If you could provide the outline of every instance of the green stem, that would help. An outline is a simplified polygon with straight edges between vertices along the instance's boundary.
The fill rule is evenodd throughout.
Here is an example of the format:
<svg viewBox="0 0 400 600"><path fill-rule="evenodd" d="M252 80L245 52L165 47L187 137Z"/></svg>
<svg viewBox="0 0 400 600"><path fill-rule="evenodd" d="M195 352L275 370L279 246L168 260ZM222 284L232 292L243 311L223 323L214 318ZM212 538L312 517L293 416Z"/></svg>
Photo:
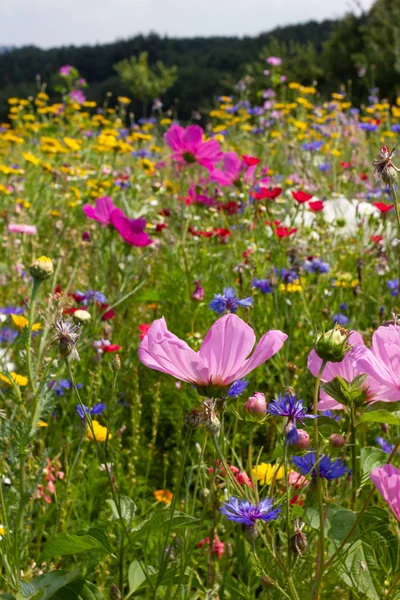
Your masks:
<svg viewBox="0 0 400 600"><path fill-rule="evenodd" d="M398 233L397 237L400 239L400 212L399 205L396 192L392 181L390 184L390 189L393 200L394 200L396 216ZM398 276L399 286L400 284L400 255L399 248L397 245L396 248L398 255Z"/></svg>
<svg viewBox="0 0 400 600"><path fill-rule="evenodd" d="M33 379L32 363L31 356L31 335L34 318L34 314L37 296L40 285L42 282L38 279L34 279L29 307L29 311L28 320L26 342L25 347L27 368L29 384L32 393L35 394L35 387ZM32 414L34 415L36 411L36 406L37 400L34 395L33 401Z"/></svg>
<svg viewBox="0 0 400 600"><path fill-rule="evenodd" d="M226 461L219 444L218 439L216 434L212 434L213 443L220 461L225 471L227 477L229 478L233 488L234 488L236 493L238 493L240 497L244 497L244 494L243 490L236 480L233 474Z"/></svg>
<svg viewBox="0 0 400 600"><path fill-rule="evenodd" d="M285 484L286 500L285 504L286 512L286 521L287 543L287 568L288 574L290 577L291 569L291 563L290 534L290 499L288 477L288 473L287 448L288 444L285 439L284 444L284 476Z"/></svg>
<svg viewBox="0 0 400 600"><path fill-rule="evenodd" d="M352 505L353 511L355 506L357 494L358 483L357 454L356 437L355 416L354 405L352 405L350 411L351 445L352 471Z"/></svg>
<svg viewBox="0 0 400 600"><path fill-rule="evenodd" d="M156 594L159 585L160 585L163 574L165 561L169 559L170 551L166 552L169 537L172 525L172 521L176 506L178 494L180 489L181 483L183 478L190 438L191 436L192 430L188 428L185 436L183 453L178 478L174 487L174 491L170 509L170 517L164 543L164 551L162 555L158 578L155 587L154 593Z"/></svg>
<svg viewBox="0 0 400 600"><path fill-rule="evenodd" d="M323 505L322 484L320 475L319 460L319 447L318 418L314 418L314 437L315 469L316 476L315 479L315 489L319 515L319 545L315 579L313 588L311 593L311 597L316 600L320 597L320 592L322 581L322 577L324 569L324 554L325 550L324 545L325 544L324 523L325 518ZM318 413L318 408L319 392L322 375L327 362L324 358L318 373L315 384L313 408L313 413L316 417Z"/></svg>

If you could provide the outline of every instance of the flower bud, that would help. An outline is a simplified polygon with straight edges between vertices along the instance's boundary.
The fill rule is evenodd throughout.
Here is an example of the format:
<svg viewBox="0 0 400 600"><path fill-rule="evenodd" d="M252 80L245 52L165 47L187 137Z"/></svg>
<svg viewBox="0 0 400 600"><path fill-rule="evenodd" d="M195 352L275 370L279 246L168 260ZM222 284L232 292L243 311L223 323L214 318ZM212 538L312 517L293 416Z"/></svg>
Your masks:
<svg viewBox="0 0 400 600"><path fill-rule="evenodd" d="M204 288L200 285L200 281L196 280L194 283L196 287L191 296L191 299L199 302L203 300L205 295Z"/></svg>
<svg viewBox="0 0 400 600"><path fill-rule="evenodd" d="M266 401L265 397L263 393L255 392L253 396L249 397L247 401L243 404L242 408L245 414L255 419L261 419L265 417L266 413Z"/></svg>
<svg viewBox="0 0 400 600"><path fill-rule="evenodd" d="M310 445L310 439L309 435L305 430L299 429L297 431L297 437L295 441L293 442L292 447L297 450L306 450Z"/></svg>
<svg viewBox="0 0 400 600"><path fill-rule="evenodd" d="M121 368L121 362L120 358L118 354L115 354L115 355L112 361L112 368L115 373L119 371Z"/></svg>
<svg viewBox="0 0 400 600"><path fill-rule="evenodd" d="M89 312L85 310L80 309L76 311L75 311L72 316L75 321L82 324L89 321L91 318L91 316Z"/></svg>
<svg viewBox="0 0 400 600"><path fill-rule="evenodd" d="M315 349L317 355L323 360L330 362L341 362L351 347L347 342L349 334L344 328L337 324L336 323L335 327L327 332L320 335L317 341Z"/></svg>
<svg viewBox="0 0 400 600"><path fill-rule="evenodd" d="M29 269L30 273L35 280L43 281L48 278L52 275L54 271L53 264L51 259L45 256L41 256L33 262Z"/></svg>
<svg viewBox="0 0 400 600"><path fill-rule="evenodd" d="M204 420L204 414L202 410L198 409L192 409L190 413L185 416L185 422L186 426L190 429L196 429L203 424Z"/></svg>
<svg viewBox="0 0 400 600"><path fill-rule="evenodd" d="M110 600L121 600L122 596L120 591L118 587L114 584L112 584L110 591Z"/></svg>
<svg viewBox="0 0 400 600"><path fill-rule="evenodd" d="M245 525L245 531L244 531L246 539L251 543L255 541L258 536L258 531L256 523L255 522L250 526Z"/></svg>
<svg viewBox="0 0 400 600"><path fill-rule="evenodd" d="M329 438L331 445L337 448L342 448L345 444L346 442L343 436L339 434L332 434Z"/></svg>

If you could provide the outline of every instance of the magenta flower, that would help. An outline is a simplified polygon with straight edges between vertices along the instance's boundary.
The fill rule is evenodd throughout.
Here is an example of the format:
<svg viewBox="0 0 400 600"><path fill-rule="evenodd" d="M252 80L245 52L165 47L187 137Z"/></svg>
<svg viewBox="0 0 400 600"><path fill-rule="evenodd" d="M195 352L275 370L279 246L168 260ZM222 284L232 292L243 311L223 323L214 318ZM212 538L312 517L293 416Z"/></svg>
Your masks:
<svg viewBox="0 0 400 600"><path fill-rule="evenodd" d="M70 75L73 68L71 65L65 65L61 67L60 66L59 73L60 75L65 77Z"/></svg>
<svg viewBox="0 0 400 600"><path fill-rule="evenodd" d="M111 216L113 211L117 210L117 207L113 204L112 199L108 196L103 197L96 199L95 207L88 204L83 205L83 211L88 218L95 220L105 226L112 225Z"/></svg>
<svg viewBox="0 0 400 600"><path fill-rule="evenodd" d="M198 353L193 350L187 344L169 331L164 318L155 320L146 336L141 343L138 352L140 361L148 367L171 375L176 378L200 386L208 386L211 382L213 386L224 387L239 379L244 377L279 351L287 338L286 334L278 330L270 330L261 338L252 355L249 357L255 343L255 335L253 329L235 314L228 314L217 320L209 330Z"/></svg>
<svg viewBox="0 0 400 600"><path fill-rule="evenodd" d="M385 501L393 512L398 521L400 521L400 470L389 464L373 469L370 477L373 483Z"/></svg>
<svg viewBox="0 0 400 600"><path fill-rule="evenodd" d="M282 63L282 59L279 57L271 56L266 59L266 61L267 63L272 66L280 66Z"/></svg>
<svg viewBox="0 0 400 600"><path fill-rule="evenodd" d="M8 223L7 229L9 233L18 233L32 235L36 235L37 233L37 228L35 225L19 224L10 223L9 225Z"/></svg>
<svg viewBox="0 0 400 600"><path fill-rule="evenodd" d="M125 241L132 246L143 247L150 245L154 241L149 238L147 233L143 231L146 226L146 221L144 218L134 219L128 219L121 209L115 209L111 214L111 223Z"/></svg>
<svg viewBox="0 0 400 600"><path fill-rule="evenodd" d="M86 101L86 98L84 93L82 90L76 89L78 90L72 90L70 94L70 98L72 102L75 102L81 105L82 104Z"/></svg>
<svg viewBox="0 0 400 600"><path fill-rule="evenodd" d="M253 176L258 163L249 165L247 165L244 161L240 159L236 152L226 152L223 157L223 170L214 168L210 175L210 180L215 182L223 187L238 184L240 180L241 173L244 172L244 177L246 184Z"/></svg>
<svg viewBox="0 0 400 600"><path fill-rule="evenodd" d="M356 362L356 367L359 374L364 373L368 375L367 383L374 382L374 401L395 402L400 400L400 325L380 326L373 334L371 350L364 346L358 346L354 350L353 356Z"/></svg>
<svg viewBox="0 0 400 600"><path fill-rule="evenodd" d="M215 164L219 162L223 155L219 143L215 140L203 141L203 129L197 125L189 125L186 129L174 123L165 134L164 138L167 144L173 151L172 158L181 163L193 164L197 162L212 171Z"/></svg>

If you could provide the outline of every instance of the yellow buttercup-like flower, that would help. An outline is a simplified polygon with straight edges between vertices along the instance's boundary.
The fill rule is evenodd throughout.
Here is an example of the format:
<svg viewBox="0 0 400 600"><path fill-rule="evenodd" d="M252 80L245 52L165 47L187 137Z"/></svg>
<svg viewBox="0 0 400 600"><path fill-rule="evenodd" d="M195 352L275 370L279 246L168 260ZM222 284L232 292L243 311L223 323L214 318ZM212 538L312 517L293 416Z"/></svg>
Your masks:
<svg viewBox="0 0 400 600"><path fill-rule="evenodd" d="M13 322L18 328L22 329L28 326L29 322L27 318L21 315L11 314L11 317ZM41 323L37 323L32 326L32 331L36 331L42 328Z"/></svg>
<svg viewBox="0 0 400 600"><path fill-rule="evenodd" d="M284 470L283 466L273 465L269 463L260 463L257 467L253 468L253 474L254 478L258 480L262 484L269 484L274 480L272 479L278 480L284 478Z"/></svg>
<svg viewBox="0 0 400 600"><path fill-rule="evenodd" d="M87 434L89 439L93 441L96 439L99 442L103 442L107 439L107 435L108 431L106 427L102 426L98 421L94 420L92 421L93 431L88 424L87 428ZM108 439L112 438L112 434L108 434Z"/></svg>
<svg viewBox="0 0 400 600"><path fill-rule="evenodd" d="M22 387L26 386L28 383L28 378L24 376L18 374L14 372L10 372L10 376L6 375L0 373L0 380L7 384L8 385L12 385L12 379L16 385Z"/></svg>
<svg viewBox="0 0 400 600"><path fill-rule="evenodd" d="M171 491L167 490L157 490L153 492L153 494L157 502L161 502L166 504L170 503L173 497L173 495Z"/></svg>

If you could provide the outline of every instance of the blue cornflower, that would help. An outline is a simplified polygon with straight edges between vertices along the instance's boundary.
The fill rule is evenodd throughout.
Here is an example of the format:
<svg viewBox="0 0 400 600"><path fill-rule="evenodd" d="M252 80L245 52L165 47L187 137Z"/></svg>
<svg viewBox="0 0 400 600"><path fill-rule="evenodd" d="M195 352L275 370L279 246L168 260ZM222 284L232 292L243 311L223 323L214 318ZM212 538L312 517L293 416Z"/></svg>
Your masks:
<svg viewBox="0 0 400 600"><path fill-rule="evenodd" d="M359 123L359 128L366 131L370 132L374 132L378 130L379 126L375 124L369 123L361 123L360 125Z"/></svg>
<svg viewBox="0 0 400 600"><path fill-rule="evenodd" d="M348 307L347 303L343 302L340 306L340 310L344 312L348 309Z"/></svg>
<svg viewBox="0 0 400 600"><path fill-rule="evenodd" d="M303 400L298 400L296 395L290 395L288 392L283 395L279 394L278 399L270 402L267 407L267 412L275 416L282 416L290 418L294 421L299 420L303 425L303 418L316 418L317 415L307 414L307 408L303 404Z"/></svg>
<svg viewBox="0 0 400 600"><path fill-rule="evenodd" d="M399 291L399 282L398 278L394 278L396 279L390 280L387 282L387 286L390 291L391 289L391 295L393 296L397 296Z"/></svg>
<svg viewBox="0 0 400 600"><path fill-rule="evenodd" d="M288 392L283 395L278 395L278 399L270 402L267 407L267 413L277 416L287 417L287 422L284 428L284 432L286 436L286 442L295 445L298 439L297 424L297 420L304 426L303 419L308 418L314 419L318 417L315 415L307 414L307 409L303 404L303 400L298 400L296 395L290 395Z"/></svg>
<svg viewBox="0 0 400 600"><path fill-rule="evenodd" d="M322 455L319 462L319 467L320 477L329 480L333 480L348 474L349 471L344 462L340 458L334 461L327 455ZM292 462L300 471L303 475L307 475L311 473L312 478L315 479L316 475L315 465L316 459L314 451L311 451L303 456L296 456L292 458Z"/></svg>
<svg viewBox="0 0 400 600"><path fill-rule="evenodd" d="M82 420L85 418L86 414L95 415L99 415L103 413L106 408L106 405L102 403L98 403L89 410L88 406L84 406L85 409L85 413L84 412L82 406L77 404L76 408L79 415Z"/></svg>
<svg viewBox="0 0 400 600"><path fill-rule="evenodd" d="M273 292L273 288L272 284L269 280L265 279L258 279L254 278L252 282L252 287L256 289L258 289L264 294L271 293Z"/></svg>
<svg viewBox="0 0 400 600"><path fill-rule="evenodd" d="M237 397L244 392L247 387L249 382L244 379L240 379L236 381L230 386L230 387L228 391L228 397Z"/></svg>
<svg viewBox="0 0 400 600"><path fill-rule="evenodd" d="M377 436L375 439L378 444L382 449L382 450L388 454L391 454L395 446L394 444L391 444L386 440L380 436Z"/></svg>
<svg viewBox="0 0 400 600"><path fill-rule="evenodd" d="M400 124L394 124L396 125L392 125L391 130L396 133L400 133Z"/></svg>
<svg viewBox="0 0 400 600"><path fill-rule="evenodd" d="M106 304L107 302L105 295L103 293L93 290L88 290L84 292L77 290L74 295L77 300L83 303L84 306L87 306L91 301L98 302L101 304Z"/></svg>
<svg viewBox="0 0 400 600"><path fill-rule="evenodd" d="M329 263L323 262L320 258L314 257L306 260L303 264L304 269L309 273L321 273L321 274L329 272L330 267Z"/></svg>
<svg viewBox="0 0 400 600"><path fill-rule="evenodd" d="M208 305L210 309L219 314L226 312L236 313L239 307L239 306L248 307L253 307L253 299L250 297L240 300L236 295L234 288L229 287L223 289L223 294L215 294L213 299Z"/></svg>
<svg viewBox="0 0 400 600"><path fill-rule="evenodd" d="M282 268L283 269L275 268L275 274L282 279L283 283L287 284L288 283L293 283L297 281L298 281L299 277L298 273L295 270Z"/></svg>
<svg viewBox="0 0 400 600"><path fill-rule="evenodd" d="M330 170L331 169L331 165L328 163L323 163L319 165L319 169L321 172L325 172Z"/></svg>
<svg viewBox="0 0 400 600"><path fill-rule="evenodd" d="M66 390L67 391L73 389L73 385L71 380L66 379L62 379L58 381L58 382L54 380L50 382L49 387L56 393L57 397L63 396ZM83 387L83 384L78 384L75 386L79 389Z"/></svg>
<svg viewBox="0 0 400 600"><path fill-rule="evenodd" d="M341 415L339 414L335 415L333 411L331 410L323 410L325 411L321 411L321 415L332 419L336 421L340 421L341 419Z"/></svg>
<svg viewBox="0 0 400 600"><path fill-rule="evenodd" d="M0 329L0 343L13 343L18 336L18 332L8 327L3 327L5 328Z"/></svg>
<svg viewBox="0 0 400 600"><path fill-rule="evenodd" d="M236 497L231 496L228 502L224 502L220 510L229 520L252 527L257 520L261 520L267 522L277 519L281 510L279 506L274 509L272 508L273 500L267 497L262 500L256 505L247 500L242 500Z"/></svg>
<svg viewBox="0 0 400 600"><path fill-rule="evenodd" d="M334 324L338 324L341 326L346 326L349 322L349 318L345 315L340 313L336 313L332 318Z"/></svg>
<svg viewBox="0 0 400 600"><path fill-rule="evenodd" d="M303 150L310 151L317 151L321 149L323 147L324 143L323 141L312 141L314 142L303 143L301 147L302 147Z"/></svg>
<svg viewBox="0 0 400 600"><path fill-rule="evenodd" d="M24 307L16 306L8 306L6 307L0 308L0 314L6 314L4 315L14 314L19 315L23 314L24 310Z"/></svg>

